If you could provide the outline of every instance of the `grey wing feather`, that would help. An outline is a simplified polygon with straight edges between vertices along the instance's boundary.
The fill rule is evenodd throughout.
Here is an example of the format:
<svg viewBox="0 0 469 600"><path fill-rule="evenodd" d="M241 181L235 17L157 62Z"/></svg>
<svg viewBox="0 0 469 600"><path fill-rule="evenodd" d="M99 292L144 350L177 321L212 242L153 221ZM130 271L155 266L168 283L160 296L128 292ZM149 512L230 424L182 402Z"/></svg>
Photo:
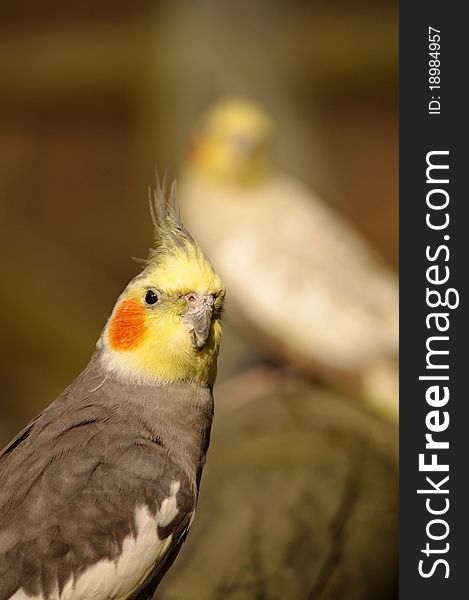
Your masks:
<svg viewBox="0 0 469 600"><path fill-rule="evenodd" d="M156 441L152 441L138 423L125 421L111 404L70 403L67 399L74 388L70 389L24 429L0 454L0 600L6 600L21 587L30 595L42 593L44 597L63 587L67 580L103 558L113 559L120 555L124 539L134 533L135 504L146 504L152 513L156 514L163 499L169 495L171 482L175 479L183 480L184 476ZM190 494L181 493L178 497L179 517L171 526L178 531L186 526L192 509ZM105 393L102 388L96 394Z"/></svg>

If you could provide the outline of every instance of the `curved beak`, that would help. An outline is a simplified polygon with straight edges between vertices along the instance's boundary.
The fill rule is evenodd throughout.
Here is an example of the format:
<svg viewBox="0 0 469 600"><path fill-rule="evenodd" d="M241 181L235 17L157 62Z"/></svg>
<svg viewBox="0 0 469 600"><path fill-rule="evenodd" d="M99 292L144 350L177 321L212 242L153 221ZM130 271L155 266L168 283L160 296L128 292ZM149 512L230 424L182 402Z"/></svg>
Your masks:
<svg viewBox="0 0 469 600"><path fill-rule="evenodd" d="M192 292L183 296L187 304L187 309L182 319L189 331L193 336L194 342L197 350L201 350L204 346L208 338L213 314L214 297L210 294L201 294Z"/></svg>

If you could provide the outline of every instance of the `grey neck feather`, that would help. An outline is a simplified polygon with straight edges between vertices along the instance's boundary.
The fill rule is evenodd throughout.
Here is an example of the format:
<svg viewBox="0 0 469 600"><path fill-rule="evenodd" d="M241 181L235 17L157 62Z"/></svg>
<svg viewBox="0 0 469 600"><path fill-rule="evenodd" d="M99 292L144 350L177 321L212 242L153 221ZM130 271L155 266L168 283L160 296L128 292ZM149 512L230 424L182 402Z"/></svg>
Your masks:
<svg viewBox="0 0 469 600"><path fill-rule="evenodd" d="M76 381L81 380L79 385L85 385L89 391L84 400L107 408L111 407L114 417L146 438L159 443L169 455L177 459L191 479L195 478L198 482L209 440L213 413L213 397L210 389L191 383L153 384L127 384L104 370L99 361L99 351L93 355L88 366Z"/></svg>

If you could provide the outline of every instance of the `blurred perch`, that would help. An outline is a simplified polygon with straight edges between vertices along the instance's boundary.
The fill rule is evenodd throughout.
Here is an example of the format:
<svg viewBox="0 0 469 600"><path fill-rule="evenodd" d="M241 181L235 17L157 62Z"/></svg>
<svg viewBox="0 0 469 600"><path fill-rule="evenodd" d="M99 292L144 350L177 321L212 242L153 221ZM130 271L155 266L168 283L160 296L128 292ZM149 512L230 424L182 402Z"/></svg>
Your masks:
<svg viewBox="0 0 469 600"><path fill-rule="evenodd" d="M184 218L226 282L228 293L227 314L236 313L241 324L255 334L273 356L279 356L350 394L361 397L375 409L393 419L397 419L398 409L397 385L398 315L397 279L361 235L320 198L296 180L273 170L270 163L271 123L260 107L243 100L228 100L207 113L197 125L192 138L180 198Z"/></svg>
<svg viewBox="0 0 469 600"><path fill-rule="evenodd" d="M218 392L218 408L195 521L180 556L155 597L159 600L250 600L255 598L269 600L383 600L395 598L397 593L397 497L396 432L394 427L365 413L359 408L333 395L314 389L265 396L234 410L223 409L223 385Z"/></svg>

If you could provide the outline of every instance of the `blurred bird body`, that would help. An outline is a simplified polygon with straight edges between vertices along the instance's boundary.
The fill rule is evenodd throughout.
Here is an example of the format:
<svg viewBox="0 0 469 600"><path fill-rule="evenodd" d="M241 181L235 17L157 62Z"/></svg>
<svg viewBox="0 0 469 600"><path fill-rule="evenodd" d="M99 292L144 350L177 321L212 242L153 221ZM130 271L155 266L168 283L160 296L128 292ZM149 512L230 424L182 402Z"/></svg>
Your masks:
<svg viewBox="0 0 469 600"><path fill-rule="evenodd" d="M265 114L248 102L236 101L221 104L203 118L193 138L181 194L183 212L195 235L214 257L214 264L228 285L232 304L243 321L267 342L274 352L310 371L363 396L380 411L393 416L397 416L397 382L398 310L396 277L383 264L364 238L304 185L287 175L273 171L269 164L270 129Z"/></svg>
<svg viewBox="0 0 469 600"><path fill-rule="evenodd" d="M71 600L150 599L163 575L174 561L194 516L202 468L209 441L213 409L212 389L216 374L216 363L221 333L220 316L225 289L205 255L180 222L176 206L168 206L160 188L153 210L156 244L142 273L132 280L118 300L87 367L70 386L0 453L0 599Z"/></svg>

